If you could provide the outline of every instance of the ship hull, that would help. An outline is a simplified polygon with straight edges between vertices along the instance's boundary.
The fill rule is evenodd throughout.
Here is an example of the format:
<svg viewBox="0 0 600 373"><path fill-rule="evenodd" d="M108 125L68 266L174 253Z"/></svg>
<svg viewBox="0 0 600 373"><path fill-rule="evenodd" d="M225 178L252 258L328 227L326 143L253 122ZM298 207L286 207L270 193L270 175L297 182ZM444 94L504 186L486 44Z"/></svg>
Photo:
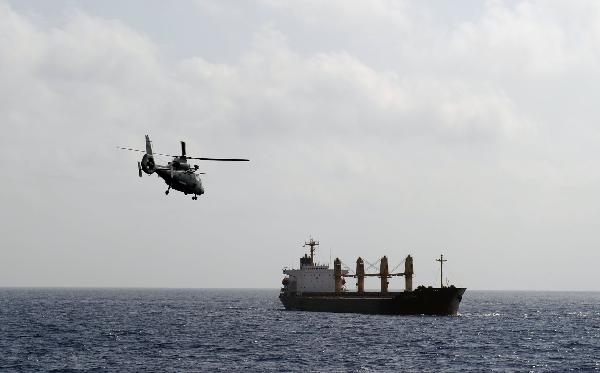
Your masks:
<svg viewBox="0 0 600 373"><path fill-rule="evenodd" d="M456 315L466 288L445 287L443 288L419 288L414 291L406 292L392 292L385 294L377 292L367 292L361 295L354 293L305 293L301 294L282 292L279 297L284 306L288 310L346 313L377 314L400 315Z"/></svg>

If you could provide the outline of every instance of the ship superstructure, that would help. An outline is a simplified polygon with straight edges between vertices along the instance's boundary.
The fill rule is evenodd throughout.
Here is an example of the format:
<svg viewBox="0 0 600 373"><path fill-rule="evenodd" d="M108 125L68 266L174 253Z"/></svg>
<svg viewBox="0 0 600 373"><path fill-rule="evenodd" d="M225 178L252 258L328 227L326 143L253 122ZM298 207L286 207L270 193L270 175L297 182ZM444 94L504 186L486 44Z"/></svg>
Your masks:
<svg viewBox="0 0 600 373"><path fill-rule="evenodd" d="M440 282L440 288L420 286L413 290L413 259L409 254L404 261L404 272L393 273L389 271L387 256L382 257L379 262L379 273L366 273L363 259L359 257L356 262L356 270L352 275L348 269L342 269L342 263L339 258L335 258L333 270L327 265L316 264L314 260L314 250L320 243L311 239L303 245L310 247L310 256L306 254L300 258L300 269L284 269L283 273L287 276L282 281L283 286L279 297L286 309L313 311L385 314L422 314L453 315L457 314L460 301L466 289L453 286L445 286ZM389 279L397 276L403 276L405 280L405 290L400 292L389 292ZM365 291L364 286L365 277L380 277L380 291ZM345 287L345 278L357 278L356 291L348 291ZM441 265L446 261L442 256L439 260Z"/></svg>
<svg viewBox="0 0 600 373"><path fill-rule="evenodd" d="M330 292L335 292L336 276L335 270L329 268L329 265L317 264L314 260L314 255L315 247L320 244L311 238L303 245L310 247L310 256L306 254L300 258L300 269L284 269L283 273L287 275L285 282L286 287L292 292L299 294L306 292L321 292L325 293ZM346 276L349 270L342 270L342 275Z"/></svg>

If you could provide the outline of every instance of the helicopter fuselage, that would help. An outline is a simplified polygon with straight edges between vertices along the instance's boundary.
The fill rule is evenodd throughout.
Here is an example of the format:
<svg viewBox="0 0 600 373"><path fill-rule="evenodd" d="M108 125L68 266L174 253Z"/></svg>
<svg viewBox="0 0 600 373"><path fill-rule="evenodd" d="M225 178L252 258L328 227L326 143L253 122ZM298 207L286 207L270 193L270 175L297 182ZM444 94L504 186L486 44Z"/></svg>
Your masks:
<svg viewBox="0 0 600 373"><path fill-rule="evenodd" d="M204 191L200 177L191 170L174 170L157 168L155 172L158 176L164 180L167 185L176 190L186 194L203 195Z"/></svg>
<svg viewBox="0 0 600 373"><path fill-rule="evenodd" d="M150 175L155 173L164 180L169 187L164 193L168 195L171 188L186 194L193 194L192 199L197 200L199 195L205 194L199 174L205 174L198 171L199 165L190 165L187 161L191 159L203 161L248 161L248 159L236 158L220 158L198 157L190 157L186 155L186 151L185 142L181 141L181 156L176 156L159 153L154 153L152 149L152 144L148 135L145 135L146 147L145 150L117 147L120 149L145 153L142 158L138 163L138 173L141 178L143 173ZM173 157L171 162L165 165L155 163L154 155Z"/></svg>

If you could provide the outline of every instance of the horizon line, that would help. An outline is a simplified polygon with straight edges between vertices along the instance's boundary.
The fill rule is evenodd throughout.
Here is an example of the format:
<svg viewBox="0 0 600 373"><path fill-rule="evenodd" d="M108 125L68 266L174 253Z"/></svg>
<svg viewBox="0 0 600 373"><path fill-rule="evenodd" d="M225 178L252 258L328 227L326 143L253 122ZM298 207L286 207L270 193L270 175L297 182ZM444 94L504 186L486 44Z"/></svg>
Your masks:
<svg viewBox="0 0 600 373"><path fill-rule="evenodd" d="M126 290L128 289L133 290L268 290L279 291L281 288L267 287L173 287L165 286L161 287L147 286L24 286L18 285L16 286L0 286L0 289L99 289L112 289L117 290L121 289ZM467 288L467 291L488 292L600 292L600 289L596 290L550 289L476 289L478 288L472 289ZM390 289L390 291L403 291L403 289ZM367 291L376 291L379 289L364 289ZM355 291L347 291L349 294Z"/></svg>

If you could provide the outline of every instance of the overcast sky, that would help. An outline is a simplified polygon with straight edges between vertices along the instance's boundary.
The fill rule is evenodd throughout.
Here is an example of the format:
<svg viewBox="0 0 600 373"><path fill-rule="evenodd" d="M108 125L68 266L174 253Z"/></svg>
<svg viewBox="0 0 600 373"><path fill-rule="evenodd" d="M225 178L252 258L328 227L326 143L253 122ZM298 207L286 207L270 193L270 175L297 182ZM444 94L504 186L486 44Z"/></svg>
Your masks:
<svg viewBox="0 0 600 373"><path fill-rule="evenodd" d="M296 265L310 234L322 243L316 254L322 263L337 255L352 268L358 255L372 262L387 254L392 268L409 253L415 258L415 284L437 285L440 270L435 260L442 252L447 259L445 275L449 282L472 289L600 290L600 1L356 1L342 0L270 1L10 1L0 0L0 207L0 286L279 287L284 266ZM144 134L150 134L157 152L178 153L180 140L187 140L188 155L216 157L248 157L249 163L201 163L206 194L197 201L174 191L165 197L166 184L155 176L137 177L139 154L115 150L118 145L144 148ZM392 280L391 287L402 288L403 280Z"/></svg>

